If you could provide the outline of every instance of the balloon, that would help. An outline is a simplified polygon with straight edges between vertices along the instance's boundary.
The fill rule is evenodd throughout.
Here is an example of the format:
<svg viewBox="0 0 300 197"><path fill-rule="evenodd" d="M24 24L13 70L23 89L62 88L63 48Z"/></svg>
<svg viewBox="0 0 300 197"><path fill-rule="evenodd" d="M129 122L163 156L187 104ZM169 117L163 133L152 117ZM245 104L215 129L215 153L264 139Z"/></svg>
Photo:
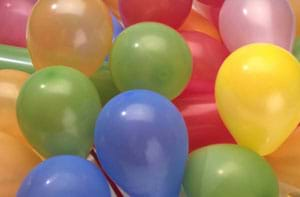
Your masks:
<svg viewBox="0 0 300 197"><path fill-rule="evenodd" d="M63 0L39 0L33 10L28 25L28 39L27 37L28 46L32 59L34 65L37 70L46 67L56 65L63 65L75 68L88 75L92 74L96 71L103 61L111 48L112 32L112 25L109 13L104 3L98 0L90 0L86 1L80 0L71 0L67 1Z"/></svg>
<svg viewBox="0 0 300 197"><path fill-rule="evenodd" d="M152 1L146 0L119 0L119 8L121 16L123 22L126 27L140 22L144 22L148 21L159 22L170 26L176 29L180 27L183 23L186 18L191 10L192 4L192 0L150 0Z"/></svg>
<svg viewBox="0 0 300 197"><path fill-rule="evenodd" d="M15 137L22 142L26 142L26 140L22 134L19 127L16 115L16 101L19 94L19 92L22 86L27 79L30 75L24 72L23 72L16 70L0 70L0 131Z"/></svg>
<svg viewBox="0 0 300 197"><path fill-rule="evenodd" d="M13 45L17 46L26 47L26 27L27 19L31 12L31 10L36 1L37 0L1 0L0 3L0 43L3 44Z"/></svg>
<svg viewBox="0 0 300 197"><path fill-rule="evenodd" d="M217 40L221 40L220 36L216 27L205 18L196 12L197 11L192 10L189 15L185 22L183 24L179 29L181 31L196 31L207 34L208 35L216 39Z"/></svg>
<svg viewBox="0 0 300 197"><path fill-rule="evenodd" d="M13 47L5 45L0 45L0 69L13 69L23 71L29 73L33 73L34 71L33 65L32 65L30 57L28 51L24 48Z"/></svg>
<svg viewBox="0 0 300 197"><path fill-rule="evenodd" d="M104 63L99 70L90 77L91 80L97 89L102 105L104 105L113 97L120 93L120 92L116 87L113 81L110 70L109 71L108 63Z"/></svg>
<svg viewBox="0 0 300 197"><path fill-rule="evenodd" d="M15 196L16 193L22 181L25 177L28 172L37 164L42 160L28 147L9 135L4 133L0 132L0 175L1 173L0 180L0 190L1 196Z"/></svg>
<svg viewBox="0 0 300 197"><path fill-rule="evenodd" d="M193 94L202 93L214 93L214 89L217 73L221 65L225 59L229 54L228 50L224 46L221 42L210 37L202 33L190 31L182 31L181 34L189 46L192 54L193 60L193 70L191 79L188 85L180 96L181 97L188 97Z"/></svg>
<svg viewBox="0 0 300 197"><path fill-rule="evenodd" d="M220 7L222 6L225 0L197 0L200 2L211 6Z"/></svg>
<svg viewBox="0 0 300 197"><path fill-rule="evenodd" d="M189 139L189 151L191 152L201 147L213 144L224 143L235 143L234 139L224 125L218 113L214 99L214 95L210 94L198 94L196 95L191 95L188 97L179 97L173 101L181 113L186 123L188 129Z"/></svg>
<svg viewBox="0 0 300 197"><path fill-rule="evenodd" d="M91 162L81 158L80 157L64 155L51 158L45 161L32 170L30 174L26 178L23 182L17 194L17 197L55 197L53 196L61 197L65 196L80 197L86 196L93 197L110 197L110 192L107 181L99 169Z"/></svg>
<svg viewBox="0 0 300 197"><path fill-rule="evenodd" d="M108 7L112 10L113 14L119 19L122 17L120 17L119 8L119 0L104 0L104 1Z"/></svg>
<svg viewBox="0 0 300 197"><path fill-rule="evenodd" d="M93 142L94 126L97 116L101 107L97 91L91 81L78 71L67 67L58 66L47 68L33 74L31 78L27 80L20 92L17 102L17 116L20 127L28 140L39 153L45 157L49 157L61 154L72 154L86 157L92 147Z"/></svg>
<svg viewBox="0 0 300 197"><path fill-rule="evenodd" d="M193 152L190 156L187 165L184 180L184 187L185 191L189 197L236 197L240 196L247 197L278 197L279 195L277 179L272 169L266 161L254 152L236 145L229 145L223 144L221 145L214 145L203 148Z"/></svg>
<svg viewBox="0 0 300 197"><path fill-rule="evenodd" d="M293 50L293 54L300 62L300 35L295 41Z"/></svg>
<svg viewBox="0 0 300 197"><path fill-rule="evenodd" d="M287 0L236 0L226 0L221 9L220 13L219 26L221 35L225 44L230 51L233 51L246 44L259 42L270 43L280 46L288 50L291 50L294 40L295 26L295 19L290 6Z"/></svg>
<svg viewBox="0 0 300 197"><path fill-rule="evenodd" d="M288 52L281 48L271 44L252 44L241 48L230 55L225 61L221 67L216 80L216 96L217 106L221 116L225 124L236 140L240 145L248 147L262 155L266 155L271 153L277 149L287 138L296 127L299 122L300 116L300 69L298 61Z"/></svg>
<svg viewBox="0 0 300 197"><path fill-rule="evenodd" d="M298 127L294 132L280 148L276 151L267 157L267 159L277 174L280 180L297 187L299 188L300 186L300 174L299 170L300 160L300 148L299 144L300 136L300 127Z"/></svg>
<svg viewBox="0 0 300 197"><path fill-rule="evenodd" d="M290 4L293 9L296 19L297 35L300 36L300 1L298 0L289 0Z"/></svg>
<svg viewBox="0 0 300 197"><path fill-rule="evenodd" d="M123 30L124 29L116 17L112 16L113 28L113 40L117 38L118 36Z"/></svg>
<svg viewBox="0 0 300 197"><path fill-rule="evenodd" d="M186 127L183 119L179 112L173 104L162 96L151 91L145 90L133 90L121 94L115 97L105 105L97 120L95 132L95 144L101 163L108 174L121 188L131 196L159 196L170 197L179 196L186 161L188 154L188 144Z"/></svg>
<svg viewBox="0 0 300 197"><path fill-rule="evenodd" d="M112 49L110 59L110 66L113 79L119 90L124 91L132 89L147 89L155 91L171 99L174 98L180 94L187 84L190 78L192 70L192 58L188 46L180 35L175 31L167 26L156 23L141 23L126 29L116 40Z"/></svg>

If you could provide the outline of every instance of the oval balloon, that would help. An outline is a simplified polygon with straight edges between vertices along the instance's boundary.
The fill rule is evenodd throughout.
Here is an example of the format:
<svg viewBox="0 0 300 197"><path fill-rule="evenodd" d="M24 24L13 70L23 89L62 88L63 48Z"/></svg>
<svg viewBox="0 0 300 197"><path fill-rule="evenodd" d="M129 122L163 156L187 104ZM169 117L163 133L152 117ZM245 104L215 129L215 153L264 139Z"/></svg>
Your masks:
<svg viewBox="0 0 300 197"><path fill-rule="evenodd" d="M188 129L189 141L189 153L199 148L209 145L213 144L226 143L235 143L234 139L224 125L219 115L215 102L214 95L210 94L200 94L196 95L191 95L188 97L179 97L173 101L181 113L184 119Z"/></svg>
<svg viewBox="0 0 300 197"><path fill-rule="evenodd" d="M108 10L103 2L98 0L91 0L87 1L77 0L68 1L46 0L39 0L33 10L28 25L28 38L27 36L28 47L32 58L33 64L37 70L46 67L56 65L63 65L75 68L88 75L93 74L100 66L111 48L112 32L112 23Z"/></svg>
<svg viewBox="0 0 300 197"><path fill-rule="evenodd" d="M191 51L193 60L193 68L191 80L185 89L181 94L180 97L188 97L194 94L203 93L209 93L213 94L214 90L215 82L218 70L225 59L229 54L228 50L225 47L221 42L210 37L204 34L199 32L187 31L183 31L181 34L187 43Z"/></svg>
<svg viewBox="0 0 300 197"><path fill-rule="evenodd" d="M107 6L111 9L115 17L116 16L119 20L121 17L120 18L119 7L119 0L103 0Z"/></svg>
<svg viewBox="0 0 300 197"><path fill-rule="evenodd" d="M26 47L26 29L27 19L31 12L31 10L36 1L37 0L1 0L0 3L0 42L1 44L5 44L17 46Z"/></svg>
<svg viewBox="0 0 300 197"><path fill-rule="evenodd" d="M288 50L292 49L295 33L295 18L291 8L287 0L262 0L226 0L221 9L219 22L220 32L225 44L230 51L233 51L247 44L261 42L278 45Z"/></svg>
<svg viewBox="0 0 300 197"><path fill-rule="evenodd" d="M300 35L295 41L293 50L293 54L298 60L299 62L300 60Z"/></svg>
<svg viewBox="0 0 300 197"><path fill-rule="evenodd" d="M49 157L61 154L72 154L86 157L92 147L93 141L94 127L96 119L101 107L98 94L96 89L90 80L78 71L67 67L59 66L47 68L35 73L25 83L20 92L17 102L17 114L19 125L27 139L40 154L45 157Z"/></svg>
<svg viewBox="0 0 300 197"><path fill-rule="evenodd" d="M122 91L125 91L133 89L148 89L159 93L171 99L179 95L183 90L189 81L192 73L192 59L190 51L185 41L176 31L169 27L158 23L148 23L140 23L132 26L123 31L116 40L112 49L110 59L110 67L113 79L118 89Z"/></svg>
<svg viewBox="0 0 300 197"><path fill-rule="evenodd" d="M133 90L121 94L115 97L108 103L104 107L97 120L95 132L95 145L101 162L105 170L112 179L126 192L131 196L157 196L172 197L179 196L186 161L188 154L188 144L186 127L183 119L176 107L168 100L164 97L156 93L146 90Z"/></svg>
<svg viewBox="0 0 300 197"><path fill-rule="evenodd" d="M300 70L299 63L294 56L287 51L277 46L269 44L252 44L241 48L230 55L224 62L219 71L216 82L216 99L219 112L227 127L239 144L248 147L262 155L266 155L272 153L282 144L298 125L300 117Z"/></svg>
<svg viewBox="0 0 300 197"><path fill-rule="evenodd" d="M150 0L152 1L146 0L119 0L120 11L121 17L123 22L126 27L140 22L144 22L149 21L162 23L170 26L176 29L180 27L190 12L192 7L192 0Z"/></svg>
<svg viewBox="0 0 300 197"><path fill-rule="evenodd" d="M296 22L297 36L300 36L300 1L298 0L289 0L290 3L292 8L293 8L294 13L296 18Z"/></svg>
<svg viewBox="0 0 300 197"><path fill-rule="evenodd" d="M214 145L203 148L193 152L190 156L187 165L183 185L188 197L239 197L278 197L279 195L277 179L270 165L256 153L248 149L235 145L228 145L225 144L221 145Z"/></svg>
<svg viewBox="0 0 300 197"><path fill-rule="evenodd" d="M0 190L1 196L15 196L17 192L19 187L26 176L41 160L32 150L25 145L21 143L16 139L4 133L0 132L0 174L1 172L0 181Z"/></svg>

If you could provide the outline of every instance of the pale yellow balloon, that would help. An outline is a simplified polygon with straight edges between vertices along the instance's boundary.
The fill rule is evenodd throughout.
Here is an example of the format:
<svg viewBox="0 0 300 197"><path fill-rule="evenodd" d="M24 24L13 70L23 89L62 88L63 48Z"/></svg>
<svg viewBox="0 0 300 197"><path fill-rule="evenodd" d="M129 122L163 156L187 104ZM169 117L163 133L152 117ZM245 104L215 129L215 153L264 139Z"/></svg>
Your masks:
<svg viewBox="0 0 300 197"><path fill-rule="evenodd" d="M297 126L300 119L300 66L296 58L287 51L277 46L269 44L252 44L243 47L232 53L224 62L219 71L216 82L216 98L218 109L225 124L238 143L251 149L262 155L266 155L272 153L284 142Z"/></svg>
<svg viewBox="0 0 300 197"><path fill-rule="evenodd" d="M0 132L0 196L9 197L16 196L16 193L23 180L27 175L37 164L41 162L41 159L29 148L14 138L4 133Z"/></svg>
<svg viewBox="0 0 300 197"><path fill-rule="evenodd" d="M297 32L297 34L296 32L297 36L300 36L300 0L290 0L291 7L292 7L296 18L296 22Z"/></svg>
<svg viewBox="0 0 300 197"><path fill-rule="evenodd" d="M105 4L100 0L39 0L34 7L32 11L27 28L27 44L32 58L33 64L36 69L40 69L49 66L60 65L72 67L79 70L87 75L93 74L100 66L109 52L112 44L112 23L110 14Z"/></svg>

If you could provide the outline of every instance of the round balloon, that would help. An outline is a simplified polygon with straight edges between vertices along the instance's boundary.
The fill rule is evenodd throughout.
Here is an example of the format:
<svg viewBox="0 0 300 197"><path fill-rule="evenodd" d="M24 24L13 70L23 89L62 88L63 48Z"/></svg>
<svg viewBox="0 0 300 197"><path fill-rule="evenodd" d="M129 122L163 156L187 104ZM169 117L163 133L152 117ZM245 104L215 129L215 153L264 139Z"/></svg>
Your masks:
<svg viewBox="0 0 300 197"><path fill-rule="evenodd" d="M49 157L61 154L72 154L86 157L92 147L93 143L94 126L101 107L98 94L96 89L90 80L78 71L67 67L59 66L47 68L33 74L31 78L26 81L20 92L17 102L17 115L19 124L24 134L28 140L39 153L45 157Z"/></svg>
<svg viewBox="0 0 300 197"><path fill-rule="evenodd" d="M236 0L226 0L221 8L219 22L220 32L224 42L230 51L233 51L246 44L261 42L278 45L288 50L292 49L295 33L295 18L291 8L287 0Z"/></svg>
<svg viewBox="0 0 300 197"><path fill-rule="evenodd" d="M193 60L193 67L192 76L190 81L188 85L185 89L181 94L180 97L188 97L194 94L203 93L214 93L214 89L217 73L221 65L225 59L229 54L228 50L225 47L221 42L212 38L211 37L199 32L187 31L182 31L181 34L187 43L191 51Z"/></svg>
<svg viewBox="0 0 300 197"><path fill-rule="evenodd" d="M119 6L119 0L103 0L107 6L111 9L114 15L119 19L120 19Z"/></svg>
<svg viewBox="0 0 300 197"><path fill-rule="evenodd" d="M225 144L221 145L214 145L203 148L193 152L190 156L187 165L184 180L184 187L185 191L189 197L236 197L240 196L247 197L278 197L279 195L277 179L269 164L262 158L254 152L248 149L235 145L228 145Z"/></svg>
<svg viewBox="0 0 300 197"><path fill-rule="evenodd" d="M0 181L0 190L1 196L15 196L18 189L26 175L27 175L34 166L38 164L41 160L31 149L16 139L4 133L0 132L0 174L1 172Z"/></svg>
<svg viewBox="0 0 300 197"><path fill-rule="evenodd" d="M180 113L172 103L164 97L151 91L145 90L133 90L121 94L115 97L105 105L97 120L95 132L95 145L102 165L110 177L126 192L131 196L160 196L169 197L179 196L186 161L188 154L188 144L186 126Z"/></svg>
<svg viewBox="0 0 300 197"><path fill-rule="evenodd" d="M297 35L300 36L300 1L298 0L289 0L290 3L292 8L293 8L294 13L296 18L296 23Z"/></svg>
<svg viewBox="0 0 300 197"><path fill-rule="evenodd" d="M46 67L56 65L63 65L75 68L88 75L93 74L100 66L111 48L112 42L112 23L108 10L103 2L98 0L90 0L86 1L78 0L65 1L49 0L39 0L33 10L28 25L28 32L27 42L33 63L36 69L40 69Z"/></svg>
<svg viewBox="0 0 300 197"><path fill-rule="evenodd" d="M248 147L262 155L266 155L271 153L277 149L287 138L298 125L300 118L300 70L299 63L294 56L287 51L277 46L270 44L252 44L241 48L230 55L225 61L221 67L216 80L216 99L219 112L227 127L239 144Z"/></svg>
<svg viewBox="0 0 300 197"><path fill-rule="evenodd" d="M293 51L294 56L298 59L299 62L300 60L300 35L295 41Z"/></svg>
<svg viewBox="0 0 300 197"><path fill-rule="evenodd" d="M42 197L40 196L49 197L61 197L65 196L80 197L86 196L93 197L111 197L110 192L108 184L100 170L91 162L79 157L73 156L69 156L65 155L51 158L45 161L32 170L23 182L17 194L17 197Z"/></svg>
<svg viewBox="0 0 300 197"><path fill-rule="evenodd" d="M150 0L152 1L146 0L119 0L120 12L122 20L125 26L129 26L141 22L149 21L158 22L168 25L176 29L179 28L186 18L191 10L192 4L192 0Z"/></svg>
<svg viewBox="0 0 300 197"><path fill-rule="evenodd" d="M183 38L174 30L164 25L157 23L141 23L130 27L123 31L116 40L112 49L110 59L110 66L113 79L119 90L124 91L132 89L147 89L155 91L171 99L174 98L180 94L187 84L189 82L192 70L192 57L189 49Z"/></svg>
<svg viewBox="0 0 300 197"><path fill-rule="evenodd" d="M37 0L1 0L0 3L0 42L1 44L5 44L17 46L26 47L26 29L27 19L31 12L31 10L36 1Z"/></svg>

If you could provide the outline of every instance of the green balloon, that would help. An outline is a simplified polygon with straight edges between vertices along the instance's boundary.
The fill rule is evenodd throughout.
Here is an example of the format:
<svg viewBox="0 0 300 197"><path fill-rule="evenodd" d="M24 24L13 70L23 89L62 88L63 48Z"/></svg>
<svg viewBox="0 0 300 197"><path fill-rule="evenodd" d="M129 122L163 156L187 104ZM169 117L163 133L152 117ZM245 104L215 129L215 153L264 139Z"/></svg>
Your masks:
<svg viewBox="0 0 300 197"><path fill-rule="evenodd" d="M113 81L109 67L107 62L105 62L90 78L91 80L94 84L97 89L99 96L100 96L102 105L104 106L111 98L120 93L120 92L115 85Z"/></svg>
<svg viewBox="0 0 300 197"><path fill-rule="evenodd" d="M193 152L190 156L186 169L184 180L184 188L188 197L279 197L278 184L276 177L269 164L264 159L254 152L248 149L235 145L212 145Z"/></svg>
<svg viewBox="0 0 300 197"><path fill-rule="evenodd" d="M158 23L144 22L132 26L128 28L119 35L115 41L110 58L110 65L113 79L117 87L122 91L126 91L132 89L147 89L158 92L170 99L173 99L181 93L189 81L192 71L192 59L190 51L186 43L180 35L176 31L169 27Z"/></svg>
<svg viewBox="0 0 300 197"><path fill-rule="evenodd" d="M296 38L294 45L293 52L294 56L298 59L299 62L300 60L300 36Z"/></svg>
<svg viewBox="0 0 300 197"><path fill-rule="evenodd" d="M93 144L94 128L97 116L101 108L101 105L97 91L93 84L88 78L78 71L68 67L58 66L54 66L39 71L33 74L25 83L20 92L17 102L17 116L20 127L27 139L40 154L45 157L49 157L57 155L66 154L78 155L83 157L87 156Z"/></svg>

